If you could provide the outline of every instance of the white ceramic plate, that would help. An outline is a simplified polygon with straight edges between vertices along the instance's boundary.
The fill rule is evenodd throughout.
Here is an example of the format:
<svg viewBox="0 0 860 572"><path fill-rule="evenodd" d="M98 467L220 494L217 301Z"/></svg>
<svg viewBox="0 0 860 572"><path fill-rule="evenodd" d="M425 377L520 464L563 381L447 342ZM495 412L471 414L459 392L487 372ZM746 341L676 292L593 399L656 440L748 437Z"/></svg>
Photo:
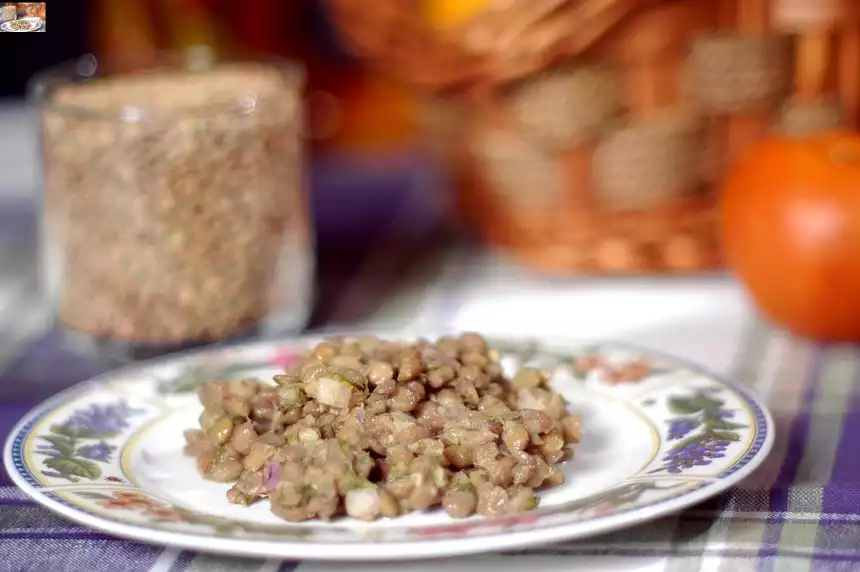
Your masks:
<svg viewBox="0 0 860 572"><path fill-rule="evenodd" d="M260 557L341 560L415 559L514 549L531 545L582 538L638 524L689 507L723 491L742 480L766 458L773 441L773 422L762 404L744 390L685 362L640 349L612 344L593 346L495 340L507 369L528 362L553 372L552 382L583 420L584 435L573 460L565 463L566 485L540 493L540 507L533 512L494 520L481 517L453 520L440 510L367 524L345 519L329 523L288 524L271 514L265 501L250 507L229 504L224 496L228 485L205 481L196 473L194 460L184 456L182 430L195 426L201 409L193 389L204 380L259 376L268 378L318 338L298 339L221 347L137 365L88 381L52 398L28 414L13 431L5 446L4 461L15 483L40 504L73 521L121 537L197 550ZM571 365L576 358L599 355L612 365L643 357L654 362L651 374L636 382L612 383L604 370L576 371Z"/></svg>
<svg viewBox="0 0 860 572"><path fill-rule="evenodd" d="M42 20L37 17L28 17L24 18L21 18L3 23L0 27L4 32L33 32L39 30L42 26ZM16 21L24 21L30 23L30 28L23 30L16 30L12 28L12 23Z"/></svg>

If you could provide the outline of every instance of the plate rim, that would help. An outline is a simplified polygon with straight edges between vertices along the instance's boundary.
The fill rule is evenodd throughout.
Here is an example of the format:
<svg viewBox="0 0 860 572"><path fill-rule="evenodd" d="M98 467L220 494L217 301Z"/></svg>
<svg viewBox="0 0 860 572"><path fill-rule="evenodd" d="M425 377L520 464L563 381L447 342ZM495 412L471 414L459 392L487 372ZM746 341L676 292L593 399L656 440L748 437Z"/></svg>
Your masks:
<svg viewBox="0 0 860 572"><path fill-rule="evenodd" d="M282 344L300 345L332 335L358 335L372 332L381 337L434 337L456 333L452 330L407 329L382 331L371 328L327 328L307 334L249 341L232 341L184 351L122 366L78 383L39 403L16 422L5 441L3 459L11 480L31 500L70 521L108 535L142 543L215 554L318 561L368 561L419 560L522 549L568 540L581 540L636 526L683 510L726 491L753 473L771 453L775 439L775 424L771 413L761 399L747 388L689 360L639 344L609 339L599 341L578 339L561 336L527 336L484 334L487 339L522 343L535 342L543 345L594 346L637 351L678 364L692 372L705 376L733 391L747 404L760 411L763 422L764 437L757 451L734 472L679 495L654 504L582 521L479 537L410 540L387 543L383 541L302 543L297 541L214 537L203 534L150 528L145 525L122 523L82 511L57 500L29 482L14 459L13 453L18 435L31 423L60 406L77 394L83 394L126 373L189 361L228 348L251 348Z"/></svg>

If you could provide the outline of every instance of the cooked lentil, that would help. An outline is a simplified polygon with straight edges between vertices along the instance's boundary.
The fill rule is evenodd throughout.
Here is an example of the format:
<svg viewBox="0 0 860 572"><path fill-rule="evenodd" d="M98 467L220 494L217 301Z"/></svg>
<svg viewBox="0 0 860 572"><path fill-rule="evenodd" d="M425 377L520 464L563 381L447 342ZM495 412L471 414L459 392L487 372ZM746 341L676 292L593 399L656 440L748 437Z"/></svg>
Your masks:
<svg viewBox="0 0 860 572"><path fill-rule="evenodd" d="M32 29L36 25L32 22L27 20L15 20L10 23L10 28L15 31L23 31Z"/></svg>
<svg viewBox="0 0 860 572"><path fill-rule="evenodd" d="M324 340L275 379L275 386L257 380L211 381L197 391L204 410L199 417L200 428L186 431L186 452L196 458L199 471L208 480L234 483L227 493L228 501L248 505L268 497L273 513L289 521L326 520L343 515L367 521L441 506L451 517L462 518L475 514L494 517L530 510L538 505L537 491L564 483L559 464L572 456L570 445L579 442L582 430L579 418L568 413L563 398L547 386L548 375L526 366L510 379L504 376L497 355L480 335L468 334L412 343L368 338L341 337Z"/></svg>

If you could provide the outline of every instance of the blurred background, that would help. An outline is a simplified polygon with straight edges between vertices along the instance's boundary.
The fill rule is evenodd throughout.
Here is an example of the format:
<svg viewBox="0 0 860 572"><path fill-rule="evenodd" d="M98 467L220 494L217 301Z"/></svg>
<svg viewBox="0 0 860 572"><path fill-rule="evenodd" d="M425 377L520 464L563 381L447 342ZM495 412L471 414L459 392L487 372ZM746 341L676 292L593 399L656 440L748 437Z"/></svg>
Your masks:
<svg viewBox="0 0 860 572"><path fill-rule="evenodd" d="M548 317L560 308L597 311L574 292L589 288L601 296L618 288L641 297L646 283L670 289L697 283L692 299L701 300L725 267L716 192L737 160L769 134L796 139L840 128L856 128L860 117L860 17L854 3L787 0L559 1L428 0L369 4L358 0L55 0L42 3L14 3L14 18L36 14L45 34L0 34L6 59L0 79L0 189L7 274L27 278L12 285L34 300L47 291L48 312L69 330L108 343L178 346L229 340L264 329L283 334L314 326L353 323L387 308L387 315L432 320L424 295L431 290L437 304L459 305L448 289L474 278L476 297L504 305L503 287L512 295L533 290L523 308L537 308L548 287L573 298L540 307ZM272 57L301 62L307 75L301 85L288 82L268 100L265 75L218 66L222 60L271 62ZM165 54L180 55L187 70L165 83L151 75L127 84L128 73L111 73L114 88L99 91L97 77L113 71L145 71L162 64ZM194 114L225 97L248 107L251 124ZM730 222L721 227L747 253L742 265L753 269L766 257L747 243L749 228ZM207 83L200 64L234 70L229 84ZM200 317L224 299L239 300L234 314ZM170 108L171 122L149 122L146 113ZM35 73L69 61L74 63L34 81ZM38 315L21 302L7 311ZM746 177L738 185L747 190L762 185ZM92 90L63 91L63 85L93 86ZM777 186L779 168L763 167ZM787 308L780 292L765 294ZM600 335L592 322L585 335ZM610 295L606 309L620 308Z"/></svg>
<svg viewBox="0 0 860 572"><path fill-rule="evenodd" d="M622 340L686 359L762 394L773 408L782 441L766 483L746 494L772 510L799 490L827 491L831 467L849 467L859 418L856 347L832 351L817 342L860 340L860 0L52 0L40 3L0 2L0 439L35 404L81 381L140 359L258 336L291 336L312 329L478 331L489 336ZM786 542L795 512L754 512L768 527L764 549L720 520L718 535L707 532L708 519L697 516L689 545L677 533L636 549L663 555L667 546L682 568L705 553L699 538L717 539L714 554L847 558L841 522L857 522L854 503L838 516L830 530ZM848 470L833 471L835 498L860 489ZM135 545L117 548L119 557L94 556L110 567L141 555ZM23 558L31 556L17 532L8 540ZM87 551L44 549L60 558ZM10 33L31 25L41 33Z"/></svg>
<svg viewBox="0 0 860 572"><path fill-rule="evenodd" d="M42 4L54 24L48 33L35 36L0 34L3 50L27 57L11 57L0 79L4 128L0 144L6 151L1 160L0 194L11 198L36 194L42 182L35 106L26 104L26 87L34 73L89 53L145 63L163 52L179 52L203 45L225 58L284 58L301 61L306 68L308 121L314 136L309 142L312 159L312 200L318 240L321 296L327 298L330 284L342 281L360 259L350 248L363 249L391 226L381 224L398 212L408 220L412 211L422 212L421 217L394 230L407 238L406 244L394 242L414 252L412 242L445 241L447 237L433 228L441 222L442 192L424 190L433 175L426 158L416 151L417 128L414 96L405 85L360 63L341 47L322 3L316 0L250 0L239 3L219 0L67 0ZM406 263L393 253L389 260L395 267Z"/></svg>
<svg viewBox="0 0 860 572"><path fill-rule="evenodd" d="M312 121L319 124L315 150L402 150L416 135L414 103L407 88L382 74L370 72L341 48L321 2L314 0L249 0L239 4L220 0L133 0L119 3L106 0L70 0L50 3L17 3L19 7L37 5L50 14L56 26L44 37L0 35L5 50L12 53L26 53L26 57L11 57L0 79L0 96L10 102L23 101L27 83L35 72L88 53L146 61L163 51L180 51L196 46L208 46L224 57L281 57L301 60L307 68Z"/></svg>

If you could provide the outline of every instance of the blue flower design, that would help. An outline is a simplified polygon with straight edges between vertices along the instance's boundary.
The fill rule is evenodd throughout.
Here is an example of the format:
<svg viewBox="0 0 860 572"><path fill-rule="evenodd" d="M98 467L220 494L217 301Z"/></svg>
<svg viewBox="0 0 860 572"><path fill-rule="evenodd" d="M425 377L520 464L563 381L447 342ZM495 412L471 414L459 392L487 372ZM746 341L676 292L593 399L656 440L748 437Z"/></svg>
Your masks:
<svg viewBox="0 0 860 572"><path fill-rule="evenodd" d="M96 461L105 462L109 461L111 455L116 449L116 447L109 444L105 441L101 441L95 444L87 445L78 448L77 453L79 456Z"/></svg>
<svg viewBox="0 0 860 572"><path fill-rule="evenodd" d="M62 453L59 448L55 443L51 442L44 442L39 444L39 446L35 450L36 453L43 454L49 456L56 456Z"/></svg>
<svg viewBox="0 0 860 572"><path fill-rule="evenodd" d="M684 469L696 466L704 466L710 464L714 458L721 458L725 456L724 452L731 443L727 441L714 441L706 443L694 443L687 446L676 452L663 457L663 461L666 461L665 469L670 473L681 473Z"/></svg>
<svg viewBox="0 0 860 572"><path fill-rule="evenodd" d="M85 430L94 435L110 435L115 434L129 427L128 417L141 411L130 407L124 400L116 403L108 405L93 404L86 408L76 411L62 426L70 429Z"/></svg>
<svg viewBox="0 0 860 572"><path fill-rule="evenodd" d="M93 404L75 411L62 423L51 426L49 432L39 436L39 445L35 452L45 455L43 475L78 483L81 479L96 480L102 476L102 470L97 463L108 463L118 447L110 444L109 440L131 426L130 418L145 411L145 409L133 408L125 400L107 404Z"/></svg>
<svg viewBox="0 0 860 572"><path fill-rule="evenodd" d="M686 395L673 395L668 398L667 403L669 410L675 415L668 419L667 441L676 441L663 456L661 466L649 472L654 473L662 471L677 474L696 466L710 465L714 459L722 458L732 442L741 440L738 430L746 426L732 421L736 411L724 408L725 401L719 397L719 391L712 389L700 389Z"/></svg>
<svg viewBox="0 0 860 572"><path fill-rule="evenodd" d="M686 436L700 425L699 421L695 419L677 418L669 421L668 440L676 440Z"/></svg>

